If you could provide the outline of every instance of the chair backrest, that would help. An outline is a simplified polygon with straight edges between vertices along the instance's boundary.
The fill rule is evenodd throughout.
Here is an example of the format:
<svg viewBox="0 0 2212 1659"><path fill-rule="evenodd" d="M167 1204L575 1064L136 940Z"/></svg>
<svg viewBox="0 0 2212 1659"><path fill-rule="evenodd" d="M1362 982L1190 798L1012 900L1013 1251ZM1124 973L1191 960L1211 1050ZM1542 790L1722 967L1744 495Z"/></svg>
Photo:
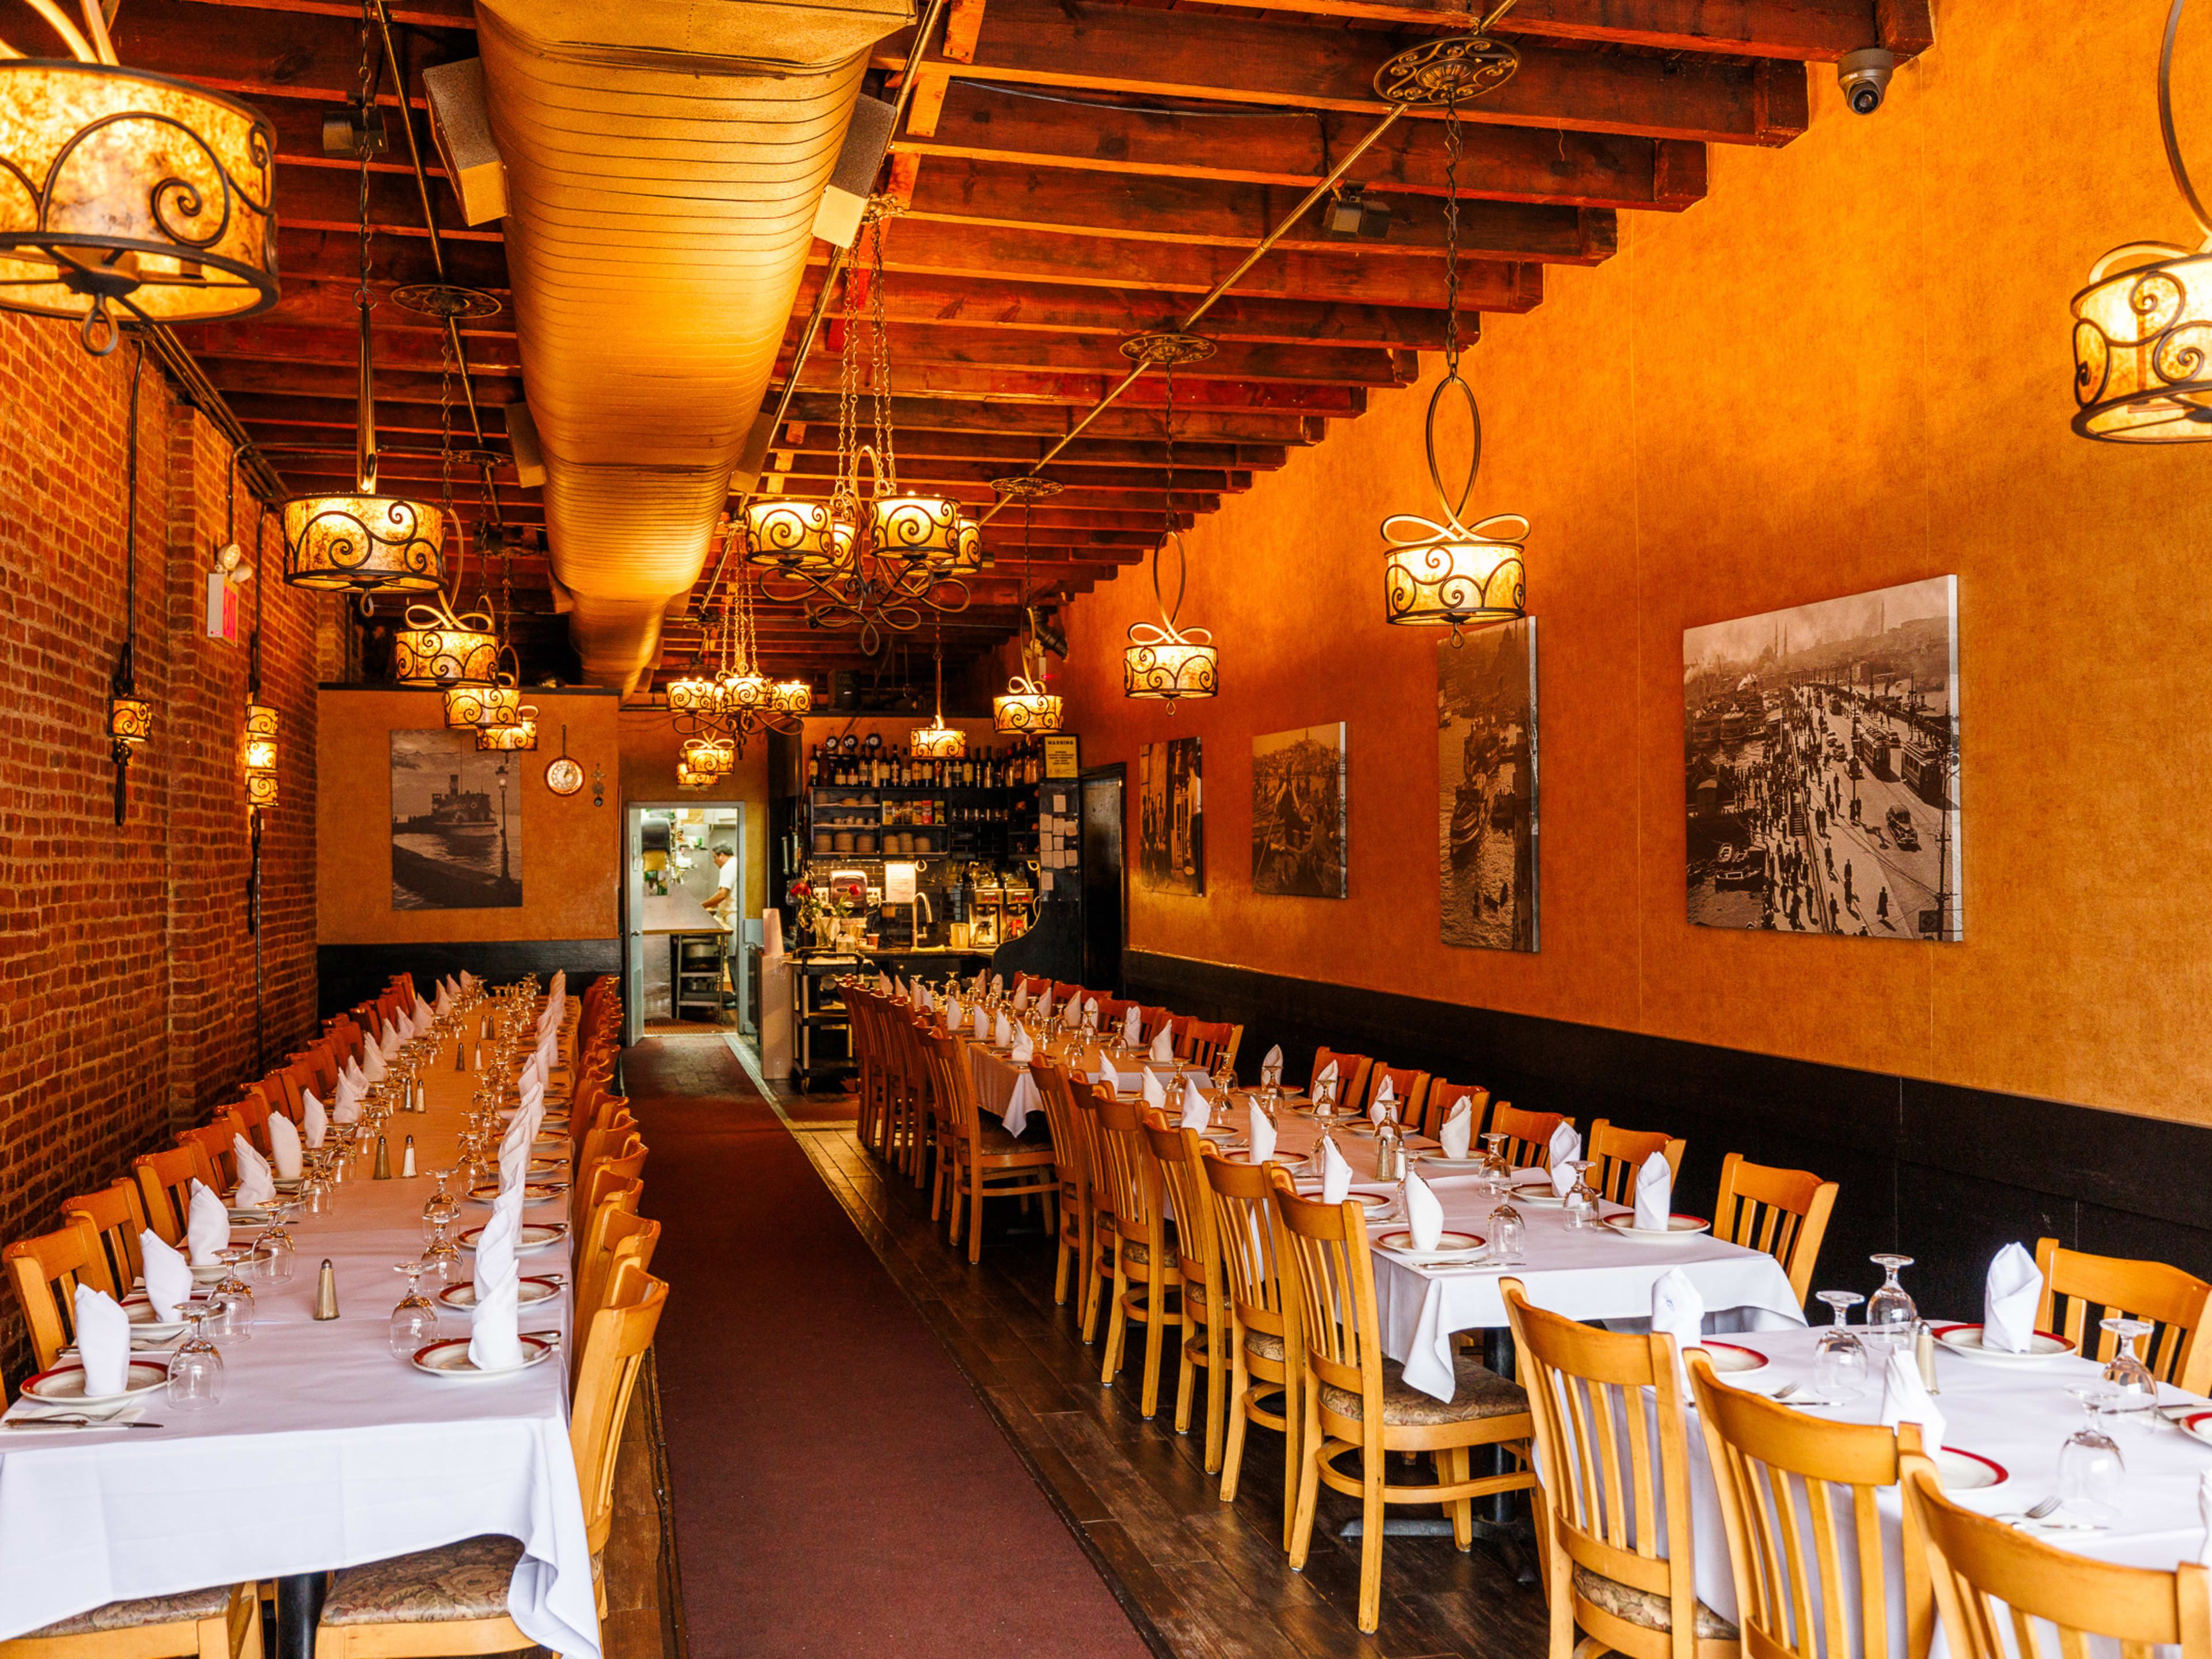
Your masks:
<svg viewBox="0 0 2212 1659"><path fill-rule="evenodd" d="M942 1103L940 1123L950 1127L957 1136L969 1142L972 1148L980 1152L981 1136L980 1109L976 1099L972 1066L963 1040L956 1036L930 1032L921 1039L938 1100Z"/></svg>
<svg viewBox="0 0 2212 1659"><path fill-rule="evenodd" d="M1636 1172L1649 1157L1657 1152L1665 1156L1674 1180L1678 1180L1686 1142L1661 1132L1626 1131L1601 1118L1592 1125L1583 1153L1594 1167L1585 1174L1587 1182L1600 1195L1614 1203L1632 1203Z"/></svg>
<svg viewBox="0 0 2212 1659"><path fill-rule="evenodd" d="M593 1210L574 1259L575 1278L574 1325L583 1328L602 1305L617 1262L635 1259L641 1267L649 1268L662 1229L659 1221L644 1218L617 1203L606 1203Z"/></svg>
<svg viewBox="0 0 2212 1659"><path fill-rule="evenodd" d="M0 1258L26 1318L40 1370L53 1366L61 1349L72 1340L74 1291L80 1280L106 1291L106 1269L98 1237L90 1223L76 1219L59 1231L13 1242L0 1251Z"/></svg>
<svg viewBox="0 0 2212 1659"><path fill-rule="evenodd" d="M1078 1113L1068 1074L1062 1066L1042 1058L1033 1057L1028 1067L1044 1107L1056 1173L1061 1182L1073 1186L1078 1203L1087 1203L1093 1176L1085 1123Z"/></svg>
<svg viewBox="0 0 2212 1659"><path fill-rule="evenodd" d="M143 1274L143 1249L140 1236L147 1226L146 1212L137 1182L129 1176L118 1177L109 1187L64 1200L59 1206L65 1220L85 1219L100 1241L108 1277L104 1288L119 1297L133 1287Z"/></svg>
<svg viewBox="0 0 2212 1659"><path fill-rule="evenodd" d="M599 1200L614 1188L616 1182L640 1180L648 1155L643 1143L634 1135L630 1139L635 1149L623 1155L602 1157L582 1165L576 1185L583 1195L586 1213L590 1213Z"/></svg>
<svg viewBox="0 0 2212 1659"><path fill-rule="evenodd" d="M1806 1171L1776 1168L1748 1163L1738 1153L1729 1153L1724 1159L1712 1232L1717 1237L1775 1255L1790 1278L1793 1296L1803 1304L1840 1184Z"/></svg>
<svg viewBox="0 0 2212 1659"><path fill-rule="evenodd" d="M2145 1362L2157 1377L2201 1395L2212 1387L2212 1341L2199 1342L2212 1285L2178 1268L2154 1261L2103 1256L2063 1249L2056 1238L2039 1239L2035 1257L2044 1281L2036 1321L2039 1329L2057 1332L2076 1341L2079 1352L2108 1361L2118 1345L2117 1334L2092 1327L2088 1316L2093 1304L2101 1317L2129 1316L2154 1322ZM2056 1304L2062 1297L2067 1304L2062 1317Z"/></svg>
<svg viewBox="0 0 2212 1659"><path fill-rule="evenodd" d="M625 1159L642 1152L646 1146L633 1121L628 1120L591 1131L578 1146L576 1167L580 1174L597 1164L610 1159Z"/></svg>
<svg viewBox="0 0 2212 1659"><path fill-rule="evenodd" d="M1165 1006L1142 1006L1140 1010L1140 1040L1149 1044L1159 1030L1172 1024L1174 1017Z"/></svg>
<svg viewBox="0 0 2212 1659"><path fill-rule="evenodd" d="M639 1177L619 1176L610 1170L600 1172L589 1187L579 1189L582 1196L578 1213L591 1214L604 1204L613 1203L634 1214L638 1212L642 1193L642 1181Z"/></svg>
<svg viewBox="0 0 2212 1659"><path fill-rule="evenodd" d="M1735 1586L1745 1659L1853 1659L1853 1656L1899 1655L1901 1659L1925 1659L1933 1623L1926 1555L1909 1516L1905 1522L1902 1596L1890 1594L1878 1494L1899 1480L1900 1438L1917 1450L1919 1431L1823 1420L1719 1382L1704 1349L1692 1348L1686 1358L1719 1499ZM1855 1571L1845 1569L1843 1539L1850 1539Z"/></svg>
<svg viewBox="0 0 2212 1659"><path fill-rule="evenodd" d="M1267 1166L1226 1159L1208 1147L1200 1156L1212 1209L1214 1243L1227 1298L1241 1329L1261 1332L1283 1339L1289 1364L1302 1368L1296 1292L1286 1282Z"/></svg>
<svg viewBox="0 0 2212 1659"><path fill-rule="evenodd" d="M603 1307L592 1317L585 1331L571 1407L572 1453L582 1492L587 1543L595 1554L604 1549L611 1528L614 1480L623 1426L635 1381L665 1304L668 1285L632 1262L611 1276Z"/></svg>
<svg viewBox="0 0 2212 1659"><path fill-rule="evenodd" d="M1139 1006L1134 1000L1102 996L1098 998L1099 1008L1098 1030L1103 1033L1118 1034L1129 1010Z"/></svg>
<svg viewBox="0 0 2212 1659"><path fill-rule="evenodd" d="M1503 1100L1495 1103L1486 1133L1500 1133L1508 1137L1502 1149L1505 1160L1513 1169L1548 1168L1550 1138L1565 1119L1563 1114L1522 1110Z"/></svg>
<svg viewBox="0 0 2212 1659"><path fill-rule="evenodd" d="M1105 1194L1119 1237L1145 1243L1154 1262L1162 1261L1164 1244L1162 1205L1162 1172L1144 1137L1143 1109L1136 1101L1123 1100L1097 1085L1086 1085L1092 1106L1094 1178Z"/></svg>
<svg viewBox="0 0 2212 1659"><path fill-rule="evenodd" d="M1176 1051L1180 1057L1200 1069L1211 1073L1218 1060L1225 1056L1233 1068L1237 1048L1241 1039L1243 1026L1223 1023L1210 1023L1191 1019L1177 1021Z"/></svg>
<svg viewBox="0 0 2212 1659"><path fill-rule="evenodd" d="M1693 1659L1697 1626L1686 1438L1673 1340L1662 1334L1622 1334L1585 1325L1530 1305L1520 1280L1508 1277L1500 1283L1516 1343L1519 1380L1531 1400L1542 1479L1539 1547L1551 1552L1553 1594L1569 1593L1558 1579L1565 1562L1669 1602L1674 1659ZM1575 1617L1592 1637L1607 1643L1609 1615L1576 1597ZM1661 1515L1668 1517L1668 1554L1658 1553Z"/></svg>
<svg viewBox="0 0 2212 1659"><path fill-rule="evenodd" d="M1335 1098L1338 1110L1348 1113L1364 1109L1368 1075L1374 1062L1369 1058L1322 1048L1316 1049L1309 1089L1310 1094L1316 1093L1322 1072L1331 1062L1336 1063L1339 1085Z"/></svg>
<svg viewBox="0 0 2212 1659"><path fill-rule="evenodd" d="M1333 1205L1301 1196L1280 1165L1267 1165L1285 1283L1297 1317L1306 1367L1324 1383L1363 1395L1362 1425L1378 1443L1383 1419L1382 1352L1364 1207L1356 1199Z"/></svg>
<svg viewBox="0 0 2212 1659"><path fill-rule="evenodd" d="M227 1192L236 1182L236 1161L233 1143L234 1135L243 1133L243 1121L228 1114L213 1123L179 1133L175 1138L177 1146L195 1151L202 1160L200 1179L218 1193Z"/></svg>
<svg viewBox="0 0 2212 1659"><path fill-rule="evenodd" d="M1424 1121L1431 1082L1430 1074L1417 1068L1393 1068L1378 1062L1370 1070L1368 1085L1359 1101L1359 1110L1369 1112L1386 1079L1391 1085L1398 1122L1418 1128Z"/></svg>
<svg viewBox="0 0 2212 1659"><path fill-rule="evenodd" d="M1462 1085L1431 1078L1427 1094L1426 1107L1420 1127L1423 1133L1432 1138L1462 1097L1468 1099L1472 1122L1471 1146L1479 1145L1479 1138L1485 1130L1485 1119L1490 1099L1488 1089L1477 1085Z"/></svg>
<svg viewBox="0 0 2212 1659"><path fill-rule="evenodd" d="M2147 1659L2154 1648L2178 1644L2182 1659L2212 1659L2212 1574L2196 1562L2164 1571L2114 1565L2042 1542L2014 1526L1968 1510L1944 1497L1932 1463L1918 1456L1907 1458L1901 1482L1906 1506L1923 1536L1938 1612L1953 1659L2075 1659L2092 1651L2089 1637L2117 1640L2123 1659Z"/></svg>
<svg viewBox="0 0 2212 1659"><path fill-rule="evenodd" d="M178 1247L183 1243L189 1211L191 1181L203 1176L202 1155L196 1148L180 1146L135 1158L132 1170L139 1185L149 1228L167 1243Z"/></svg>
<svg viewBox="0 0 2212 1659"><path fill-rule="evenodd" d="M1201 1159L1206 1147L1196 1131L1182 1127L1165 1114L1155 1109L1146 1113L1145 1139L1160 1168L1164 1188L1176 1220L1175 1239L1178 1267L1186 1284L1200 1287L1208 1310L1222 1307L1220 1255L1214 1237L1214 1218Z"/></svg>
<svg viewBox="0 0 2212 1659"><path fill-rule="evenodd" d="M250 1144L265 1158L270 1156L271 1151L267 1127L270 1109L266 1101L257 1091L249 1090L242 1099L226 1109L227 1114L238 1119Z"/></svg>

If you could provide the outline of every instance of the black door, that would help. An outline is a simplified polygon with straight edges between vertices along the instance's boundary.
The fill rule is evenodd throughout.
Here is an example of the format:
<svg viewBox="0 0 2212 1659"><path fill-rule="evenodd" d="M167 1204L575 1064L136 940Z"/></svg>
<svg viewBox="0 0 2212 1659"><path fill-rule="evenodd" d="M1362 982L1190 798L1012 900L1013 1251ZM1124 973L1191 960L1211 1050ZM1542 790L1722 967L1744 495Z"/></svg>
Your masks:
<svg viewBox="0 0 2212 1659"><path fill-rule="evenodd" d="M1080 856L1084 921L1084 962L1081 981L1086 988L1119 993L1124 927L1124 872L1123 868L1124 770L1118 765L1081 777Z"/></svg>

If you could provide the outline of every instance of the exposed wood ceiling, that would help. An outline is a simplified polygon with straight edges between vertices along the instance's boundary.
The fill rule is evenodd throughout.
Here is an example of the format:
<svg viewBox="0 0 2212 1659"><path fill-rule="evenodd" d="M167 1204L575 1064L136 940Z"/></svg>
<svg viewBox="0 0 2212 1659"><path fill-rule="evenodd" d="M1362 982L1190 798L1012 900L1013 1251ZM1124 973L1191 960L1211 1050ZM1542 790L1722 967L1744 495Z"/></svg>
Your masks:
<svg viewBox="0 0 2212 1659"><path fill-rule="evenodd" d="M987 506L993 480L1031 466L1126 371L1121 338L1178 321L1385 112L1370 88L1375 69L1409 43L1471 27L1467 12L1383 0L1282 0L1272 6L951 0L880 187L905 204L883 244L901 479ZM1708 144L1784 144L1808 124L1807 65L1875 44L1909 57L1929 44L1929 0L1520 0L1495 32L1522 52L1519 73L1467 109L1462 176L1462 305L1473 311L1525 312L1541 302L1547 265L1595 265L1615 250L1619 212L1682 212L1705 194ZM185 331L182 339L289 488L303 492L351 485L358 167L322 153L321 119L356 94L362 14L344 0L127 0L115 33L123 62L228 90L264 110L277 133L282 302L256 319ZM1348 175L1392 207L1386 241L1334 241L1297 227L1206 319L1219 354L1178 374L1174 505L1185 525L1419 373L1415 353L1443 345L1444 143L1439 120L1402 120ZM439 276L389 83L390 152L371 169L376 374L385 477L441 487L441 387L449 386L455 443L479 444L457 380L447 381L442 326L388 301L392 287ZM1160 530L1165 478L1160 384L1148 376L1054 461L1066 490L1035 510L1031 590L1078 593L1141 561ZM476 55L467 0L387 0L427 161L446 279L508 298L499 229L466 227L434 164L418 82L423 67ZM463 325L468 380L508 526L543 527L539 494L516 483L501 411L523 393L513 315ZM804 366L771 470L787 494L826 495L834 466L838 359L820 343ZM1023 588L1017 518L1004 516L986 534L997 562L945 633L954 665L1017 629ZM795 607L762 609L764 666L816 677L863 662L854 635L807 629ZM542 547L513 562L518 605L552 608ZM830 258L818 242L778 370L779 386ZM886 96L912 46L902 33L877 49L870 88ZM689 667L698 629L674 623L659 679ZM484 509L468 467L453 472L457 512L472 525Z"/></svg>

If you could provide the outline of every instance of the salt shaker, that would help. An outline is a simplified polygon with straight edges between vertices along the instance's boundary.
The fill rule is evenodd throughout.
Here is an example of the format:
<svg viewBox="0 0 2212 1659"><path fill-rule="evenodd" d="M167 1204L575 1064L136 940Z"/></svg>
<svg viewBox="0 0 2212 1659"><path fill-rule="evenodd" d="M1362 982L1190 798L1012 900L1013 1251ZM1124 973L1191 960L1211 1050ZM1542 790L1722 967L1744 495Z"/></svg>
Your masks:
<svg viewBox="0 0 2212 1659"><path fill-rule="evenodd" d="M1935 1345L1931 1328L1924 1319L1917 1322L1914 1340L1916 1362L1922 1382L1930 1395L1941 1393L1937 1383L1935 1358Z"/></svg>
<svg viewBox="0 0 2212 1659"><path fill-rule="evenodd" d="M318 1321L334 1321L339 1317L333 1264L331 1259L325 1258L320 1267L312 1317Z"/></svg>

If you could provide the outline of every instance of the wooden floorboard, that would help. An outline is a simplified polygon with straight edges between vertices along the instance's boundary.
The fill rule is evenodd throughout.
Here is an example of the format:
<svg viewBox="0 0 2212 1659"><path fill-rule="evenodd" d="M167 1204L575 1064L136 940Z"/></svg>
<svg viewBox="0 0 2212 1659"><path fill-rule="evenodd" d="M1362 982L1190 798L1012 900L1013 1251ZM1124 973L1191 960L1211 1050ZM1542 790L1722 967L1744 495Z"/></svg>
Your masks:
<svg viewBox="0 0 2212 1659"><path fill-rule="evenodd" d="M1139 1416L1144 1336L1133 1327L1125 1367L1113 1388L1100 1386L1101 1346L1080 1341L1079 1309L1052 1302L1056 1257L1042 1231L1011 1231L1012 1205L993 1205L980 1265L945 1244L943 1223L930 1221L928 1193L878 1164L849 1130L793 1126L795 1137L869 1244L968 1375L1073 1524L1087 1539L1125 1603L1141 1612L1178 1659L1543 1659L1547 1637L1542 1600L1483 1547L1462 1555L1447 1538L1393 1537L1385 1547L1382 1626L1373 1637L1356 1629L1358 1546L1337 1535L1358 1504L1326 1491L1306 1571L1293 1574L1280 1547L1283 1481L1280 1437L1253 1426L1235 1503L1218 1501L1218 1476L1203 1470L1204 1370L1189 1436L1175 1434L1176 1340L1167 1337L1158 1416Z"/></svg>

